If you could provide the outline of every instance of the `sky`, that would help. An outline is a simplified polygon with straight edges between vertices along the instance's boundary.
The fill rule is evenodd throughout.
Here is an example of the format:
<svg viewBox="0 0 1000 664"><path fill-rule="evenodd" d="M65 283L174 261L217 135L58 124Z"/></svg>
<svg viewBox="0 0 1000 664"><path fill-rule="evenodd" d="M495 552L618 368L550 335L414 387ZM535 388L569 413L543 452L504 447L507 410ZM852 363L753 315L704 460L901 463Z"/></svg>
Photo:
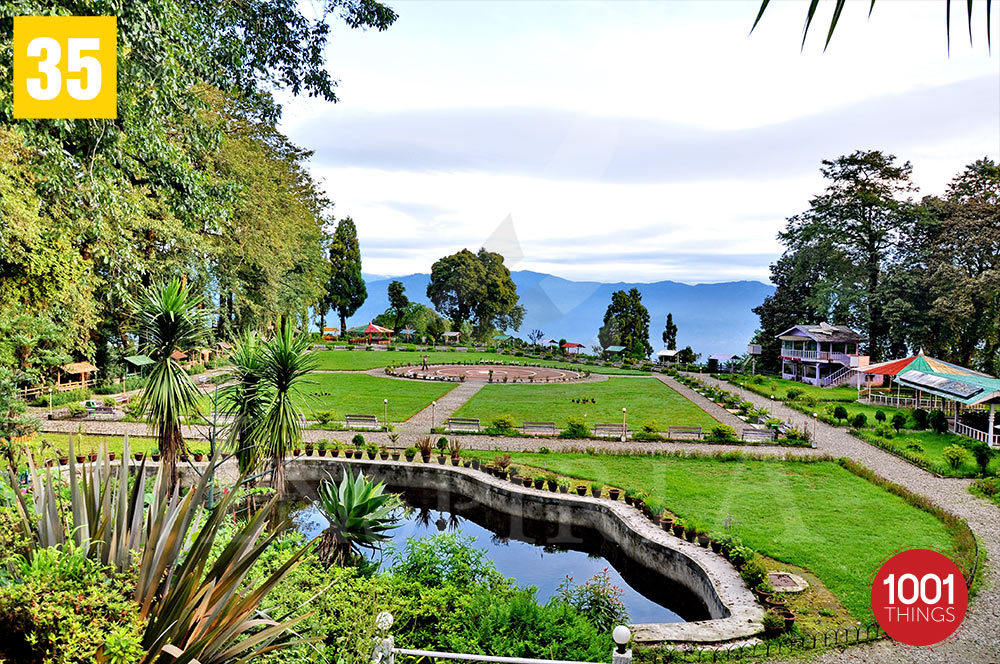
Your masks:
<svg viewBox="0 0 1000 664"><path fill-rule="evenodd" d="M578 280L707 283L749 279L767 282L769 264L782 253L775 235L824 188L820 161L862 149L881 149L911 162L919 196L944 193L950 179L978 157L1000 158L1000 43L987 51L984 1L975 3L971 46L964 3L953 3L951 54L946 43L944 0L878 0L869 19L867 2L848 2L827 51L823 49L833 2L823 1L801 50L806 1L772 2L751 36L759 1L546 2L471 0L387 0L400 17L386 32L352 30L335 21L326 59L338 86L339 103L294 99L285 104L282 128L296 143L315 152L309 166L333 201L335 218L352 217L358 226L364 272L387 277L429 271L434 260L463 248L500 250L511 269L529 269ZM992 17L994 39L1000 34L998 11Z"/></svg>

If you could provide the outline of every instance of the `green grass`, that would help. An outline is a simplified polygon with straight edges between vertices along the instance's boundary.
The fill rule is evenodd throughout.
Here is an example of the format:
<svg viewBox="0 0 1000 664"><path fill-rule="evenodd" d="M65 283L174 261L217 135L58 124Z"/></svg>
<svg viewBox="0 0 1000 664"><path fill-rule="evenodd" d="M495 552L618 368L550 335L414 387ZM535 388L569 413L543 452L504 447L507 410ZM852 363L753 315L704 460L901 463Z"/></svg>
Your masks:
<svg viewBox="0 0 1000 664"><path fill-rule="evenodd" d="M634 429L654 419L660 430L666 430L667 426L701 426L706 431L719 423L695 404L654 378L611 378L605 381L590 383L543 385L487 385L457 411L454 416L478 418L486 425L501 414L511 414L519 424L524 421L554 421L557 426L565 426L569 418L581 418L590 425L598 423L621 423L622 408L626 407L629 426ZM583 399L594 398L597 404L572 403L571 399Z"/></svg>
<svg viewBox="0 0 1000 664"><path fill-rule="evenodd" d="M825 422L839 426L849 426L852 419L859 413L864 413L867 419L867 427L871 428L877 425L876 413L881 410L886 416L885 423L890 424L896 412L902 412L907 419L904 428L911 429L916 427L916 423L912 416L912 411L908 409L857 403L850 404L846 403L838 403L836 404L821 404L811 409L807 407L805 410L810 410L826 416ZM848 418L839 422L833 416L833 409L838 405L843 405L848 414ZM799 404L795 404L796 409L799 409Z"/></svg>
<svg viewBox="0 0 1000 664"><path fill-rule="evenodd" d="M414 381L376 377L365 374L332 374L314 373L309 376L309 383L303 387L303 397L298 399L298 405L304 409L307 417L318 411L329 411L334 413L334 419L342 420L345 414L368 414L377 415L381 423L383 415L383 399L388 399L388 413L390 422L402 422L448 393L458 383L419 381Z"/></svg>
<svg viewBox="0 0 1000 664"><path fill-rule="evenodd" d="M631 375L649 375L648 373L633 370L577 364L552 360L542 360L485 352L459 352L433 351L424 353L407 351L317 351L315 354L319 361L318 370L360 371L400 364L419 364L423 356L427 355L429 364L443 364L476 362L483 359L511 363L522 363L527 362L542 366L564 368L580 371L588 370L593 373Z"/></svg>
<svg viewBox="0 0 1000 664"><path fill-rule="evenodd" d="M763 376L764 382L760 384L755 383L750 376L734 376L728 381L735 384L743 384L749 390L764 396L774 395L776 399L784 401L787 397L788 390L796 389L802 392L799 398L807 395L813 397L818 401L836 401L851 402L857 399L857 388L848 386L839 386L831 388L826 388L799 382L767 376Z"/></svg>
<svg viewBox="0 0 1000 664"><path fill-rule="evenodd" d="M976 477L979 473L979 468L972 457L971 451L968 459L957 469L951 467L944 458L943 451L947 446L956 445L967 448L973 441L969 438L950 433L939 434L932 431L908 431L904 431L890 439L884 439L887 444L897 449L911 454L916 451L906 449L906 445L911 442L917 442L924 448L924 452L921 456L935 466L934 470L940 474L955 477ZM995 455L988 467L988 474L1000 474L1000 455ZM866 429L865 434L874 435L873 431Z"/></svg>
<svg viewBox="0 0 1000 664"><path fill-rule="evenodd" d="M763 554L811 570L858 620L870 620L870 579L886 558L902 547L934 547L947 552L953 550L951 535L940 520L830 461L807 463L791 461L723 461L705 458L512 453L513 464L535 466L575 478L621 487L642 489L676 515L703 523L716 536L727 534L725 523L731 524L728 532Z"/></svg>
<svg viewBox="0 0 1000 664"><path fill-rule="evenodd" d="M39 455L43 458L58 458L57 450L64 455L68 455L69 447L69 434L63 433L41 432L37 438L26 445L34 454ZM91 452L97 452L103 444L108 446L109 451L120 455L123 448L123 436L88 434L73 434L74 442L74 452L78 454L87 454ZM130 452L151 453L156 447L156 440L150 437L129 436ZM186 442L189 452L208 454L210 450L209 441L191 440Z"/></svg>

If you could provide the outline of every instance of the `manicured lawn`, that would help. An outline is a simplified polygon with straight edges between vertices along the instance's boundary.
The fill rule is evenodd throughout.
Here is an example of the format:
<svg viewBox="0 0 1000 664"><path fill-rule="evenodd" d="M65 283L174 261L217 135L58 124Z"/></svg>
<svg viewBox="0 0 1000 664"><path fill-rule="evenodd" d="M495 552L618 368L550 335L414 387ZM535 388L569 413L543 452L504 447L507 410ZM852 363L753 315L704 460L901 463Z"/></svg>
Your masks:
<svg viewBox="0 0 1000 664"><path fill-rule="evenodd" d="M850 426L851 420L859 413L864 413L867 419L867 427L877 426L876 413L881 410L886 416L885 423L890 424L896 412L902 412L907 418L907 422L904 428L913 429L916 425L909 409L857 403L839 403L837 404L823 404L817 405L814 411L827 416L831 424L846 426ZM833 410L838 405L844 406L848 414L848 419L838 421L833 418Z"/></svg>
<svg viewBox="0 0 1000 664"><path fill-rule="evenodd" d="M427 355L429 364L443 364L476 362L482 359L507 363L527 363L581 371L588 370L593 373L631 375L647 375L649 373L611 367L603 367L556 361L539 360L493 353L435 351L426 353L406 351L336 351L328 350L315 352L319 362L318 369L330 370L360 371L393 365L410 364L419 364L423 356Z"/></svg>
<svg viewBox="0 0 1000 664"><path fill-rule="evenodd" d="M74 452L78 454L87 454L98 451L105 443L110 451L120 455L123 448L123 436L88 434L73 434ZM57 450L64 455L68 455L69 447L69 433L49 433L41 432L36 439L28 443L28 447L36 454L44 458L56 458L60 455ZM150 437L129 436L130 453L140 452L149 453L156 447L156 440ZM185 442L190 452L208 454L210 450L210 445L208 441L194 440Z"/></svg>
<svg viewBox="0 0 1000 664"><path fill-rule="evenodd" d="M799 398L807 395L813 397L819 401L842 401L849 402L857 400L857 388L848 386L839 386L831 388L826 388L799 382L763 375L764 383L756 383L751 376L733 376L731 382L738 384L742 383L750 390L766 396L775 395L775 399L785 400L789 389L797 389L802 393Z"/></svg>
<svg viewBox="0 0 1000 664"><path fill-rule="evenodd" d="M627 418L630 428L635 429L652 420L657 422L659 430L665 431L669 425L682 426L702 426L705 432L719 423L699 407L656 379L643 377L639 378L611 378L603 382L553 385L487 385L463 406L454 416L479 418L486 425L499 415L511 414L519 424L525 421L553 421L562 428L570 418L579 418L591 426L598 423L621 423L623 407L627 408ZM594 399L597 403L573 403L573 399Z"/></svg>
<svg viewBox="0 0 1000 664"><path fill-rule="evenodd" d="M414 381L376 377L365 374L334 374L314 373L309 376L309 383L303 387L303 396L299 400L299 404L310 418L312 413L323 411L333 412L333 420L342 420L346 414L366 414L377 415L381 423L383 415L383 399L388 399L388 413L390 422L403 422L456 387L457 383Z"/></svg>
<svg viewBox="0 0 1000 664"><path fill-rule="evenodd" d="M907 445L916 442L924 449L923 457L928 461L936 466L935 471L945 475L959 477L976 477L979 473L979 468L970 454L967 460L957 469L950 467L944 458L943 451L949 445L969 446L973 441L969 438L950 433L939 434L932 431L904 431L890 439L885 440L888 444L904 452L915 453L919 450L907 449ZM1000 455L995 455L988 468L992 474L1000 473ZM870 435L874 434L869 430L865 430Z"/></svg>
<svg viewBox="0 0 1000 664"><path fill-rule="evenodd" d="M832 462L735 461L695 458L562 454L511 454L515 465L531 465L575 478L621 487L642 489L676 515L705 524L713 535L733 534L764 555L812 570L858 620L870 620L870 578L885 559L902 547L927 546L952 552L952 539L942 522Z"/></svg>

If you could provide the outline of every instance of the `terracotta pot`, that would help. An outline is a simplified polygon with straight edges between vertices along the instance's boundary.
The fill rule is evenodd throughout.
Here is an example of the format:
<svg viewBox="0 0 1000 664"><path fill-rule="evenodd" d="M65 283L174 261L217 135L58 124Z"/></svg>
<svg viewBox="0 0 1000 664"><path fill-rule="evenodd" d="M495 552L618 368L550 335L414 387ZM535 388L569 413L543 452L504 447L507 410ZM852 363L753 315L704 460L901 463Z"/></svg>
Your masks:
<svg viewBox="0 0 1000 664"><path fill-rule="evenodd" d="M45 464L46 467L50 467L54 466L56 460L52 459L46 459Z"/></svg>
<svg viewBox="0 0 1000 664"><path fill-rule="evenodd" d="M116 460L116 454L117 453L111 452L109 454L109 460L112 461Z"/></svg>
<svg viewBox="0 0 1000 664"><path fill-rule="evenodd" d="M394 452L390 455L394 461L398 461L400 458L401 454L398 452Z"/></svg>
<svg viewBox="0 0 1000 664"><path fill-rule="evenodd" d="M406 453L405 458L407 462L412 462L415 457L415 454L407 454Z"/></svg>
<svg viewBox="0 0 1000 664"><path fill-rule="evenodd" d="M558 491L558 482L554 480L547 480L546 484L549 491L554 492Z"/></svg>
<svg viewBox="0 0 1000 664"><path fill-rule="evenodd" d="M97 460L97 454L95 453L91 453L89 456L89 460L92 462L96 462Z"/></svg>
<svg viewBox="0 0 1000 664"><path fill-rule="evenodd" d="M698 534L698 541L699 545L705 548L709 547L711 540L707 535L703 534Z"/></svg>
<svg viewBox="0 0 1000 664"><path fill-rule="evenodd" d="M379 455L381 460L387 460L389 456L389 452L380 452Z"/></svg>
<svg viewBox="0 0 1000 664"><path fill-rule="evenodd" d="M568 493L568 491L569 487L564 485L560 485L559 484L558 489L560 493L564 494Z"/></svg>
<svg viewBox="0 0 1000 664"><path fill-rule="evenodd" d="M587 487L585 486L577 486L576 488L576 492L577 492L579 496L586 496L587 491Z"/></svg>
<svg viewBox="0 0 1000 664"><path fill-rule="evenodd" d="M77 455L75 458L77 463L83 463L86 461L87 457L82 455Z"/></svg>
<svg viewBox="0 0 1000 664"><path fill-rule="evenodd" d="M306 456L312 456L314 453L314 447L310 446L306 446L308 447L305 447L305 452Z"/></svg>
<svg viewBox="0 0 1000 664"><path fill-rule="evenodd" d="M459 457L451 457L451 462L453 466L457 466L460 465L460 461L461 462Z"/></svg>
<svg viewBox="0 0 1000 664"><path fill-rule="evenodd" d="M446 457L442 456L438 456L438 462L440 465L444 465L446 461Z"/></svg>
<svg viewBox="0 0 1000 664"><path fill-rule="evenodd" d="M204 456L203 454L199 453L193 455L194 457L194 461L196 462L200 462L203 460Z"/></svg>
<svg viewBox="0 0 1000 664"><path fill-rule="evenodd" d="M189 461L189 455L185 454L181 454L180 457L180 462L185 463Z"/></svg>
<svg viewBox="0 0 1000 664"><path fill-rule="evenodd" d="M533 483L535 488L540 490L544 487L545 481L544 479L537 479L533 481Z"/></svg>
<svg viewBox="0 0 1000 664"><path fill-rule="evenodd" d="M717 554L721 552L722 544L720 541L712 539L711 544L711 548L713 552Z"/></svg>
<svg viewBox="0 0 1000 664"><path fill-rule="evenodd" d="M621 492L620 489L613 488L608 490L608 497L612 500L618 500L619 496Z"/></svg>
<svg viewBox="0 0 1000 664"><path fill-rule="evenodd" d="M472 467L475 471L476 470L480 469L480 461L477 459L473 459L471 463L472 463Z"/></svg>
<svg viewBox="0 0 1000 664"><path fill-rule="evenodd" d="M689 542L694 543L697 538L697 533L693 531L685 531L685 539Z"/></svg>
<svg viewBox="0 0 1000 664"><path fill-rule="evenodd" d="M324 448L320 448L322 449L318 449L318 455L321 457L325 457L327 452L328 451Z"/></svg>
<svg viewBox="0 0 1000 664"><path fill-rule="evenodd" d="M133 456L135 461L141 461L143 458L143 453L134 453Z"/></svg>
<svg viewBox="0 0 1000 664"><path fill-rule="evenodd" d="M672 532L673 522L671 518L667 518L661 517L660 520L660 525L663 530L668 532Z"/></svg>
<svg viewBox="0 0 1000 664"><path fill-rule="evenodd" d="M522 477L521 480L522 486L526 487L527 488L532 486L533 482L531 478L529 477Z"/></svg>
<svg viewBox="0 0 1000 664"><path fill-rule="evenodd" d="M602 494L602 488L592 489L592 493L595 498L601 498Z"/></svg>
<svg viewBox="0 0 1000 664"><path fill-rule="evenodd" d="M152 461L157 462L159 462L161 455L156 453L152 453L151 456Z"/></svg>
<svg viewBox="0 0 1000 664"><path fill-rule="evenodd" d="M369 451L370 452L367 452L368 459L373 460L374 460L378 453Z"/></svg>
<svg viewBox="0 0 1000 664"><path fill-rule="evenodd" d="M301 449L297 448L296 447L293 451L294 456L298 457L299 456L301 455L302 451Z"/></svg>

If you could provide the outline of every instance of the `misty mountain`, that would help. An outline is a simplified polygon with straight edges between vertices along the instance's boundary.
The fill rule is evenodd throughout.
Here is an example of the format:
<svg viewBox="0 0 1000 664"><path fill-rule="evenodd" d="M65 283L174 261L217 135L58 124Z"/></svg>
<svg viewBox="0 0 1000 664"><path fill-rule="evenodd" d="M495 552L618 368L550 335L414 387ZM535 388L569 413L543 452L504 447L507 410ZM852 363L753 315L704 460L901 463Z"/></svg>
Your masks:
<svg viewBox="0 0 1000 664"><path fill-rule="evenodd" d="M758 318L750 311L774 290L772 286L754 281L744 281L691 285L668 281L652 283L604 283L588 281L572 281L551 275L530 271L514 271L512 276L526 313L524 323L515 335L525 339L529 330L536 328L542 330L547 338L564 338L591 346L597 343L597 333L612 295L615 290L638 288L650 313L651 344L655 351L663 347L661 336L667 313L672 312L678 328L678 347L690 345L705 358L712 353L743 353L758 324ZM410 300L432 306L426 295L429 274L413 274L404 277L366 279L368 298L364 305L349 321L348 325L360 325L368 322L388 307L387 286L392 279L403 282Z"/></svg>

